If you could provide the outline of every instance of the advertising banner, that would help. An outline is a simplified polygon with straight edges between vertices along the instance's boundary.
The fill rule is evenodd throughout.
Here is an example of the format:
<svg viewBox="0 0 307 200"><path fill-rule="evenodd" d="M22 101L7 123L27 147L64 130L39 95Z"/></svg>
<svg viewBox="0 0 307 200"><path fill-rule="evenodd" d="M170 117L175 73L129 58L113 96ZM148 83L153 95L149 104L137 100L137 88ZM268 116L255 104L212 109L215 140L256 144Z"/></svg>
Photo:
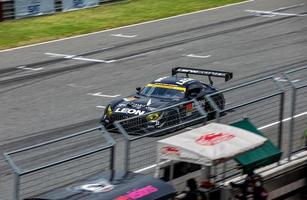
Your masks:
<svg viewBox="0 0 307 200"><path fill-rule="evenodd" d="M42 15L47 14L51 14L55 12L55 9L54 0L15 0L15 18L22 18L26 17Z"/></svg>
<svg viewBox="0 0 307 200"><path fill-rule="evenodd" d="M96 6L100 5L99 4L99 0L62 0L62 11L68 11L84 8Z"/></svg>
<svg viewBox="0 0 307 200"><path fill-rule="evenodd" d="M0 0L0 22L3 21L3 11L2 0Z"/></svg>

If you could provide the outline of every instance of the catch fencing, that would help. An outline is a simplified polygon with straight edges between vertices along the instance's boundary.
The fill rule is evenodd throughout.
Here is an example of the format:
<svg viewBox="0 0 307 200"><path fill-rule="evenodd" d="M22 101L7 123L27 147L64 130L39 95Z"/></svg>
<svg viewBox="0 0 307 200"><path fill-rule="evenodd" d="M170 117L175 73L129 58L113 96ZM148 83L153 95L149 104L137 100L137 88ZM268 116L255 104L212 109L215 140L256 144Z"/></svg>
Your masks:
<svg viewBox="0 0 307 200"><path fill-rule="evenodd" d="M284 73L285 78L287 79L290 84L292 88L292 92L290 106L290 117L286 120L290 120L289 129L289 138L288 136L289 145L288 158L289 160L292 154L302 150L306 150L307 140L307 81L306 77L307 71L307 66L305 66L300 68L289 71Z"/></svg>
<svg viewBox="0 0 307 200"><path fill-rule="evenodd" d="M19 150L6 153L5 157L14 173L15 181L14 199L18 200L22 197L33 196L37 194L82 178L97 172L109 170L113 171L116 164L116 171L121 166L125 172L132 171L153 175L156 162L156 141L185 131L187 127L196 124L200 126L207 123L207 120L228 124L236 122L246 117L273 142L283 151L283 157L291 161L291 155L302 150L306 150L306 144L303 139L307 140L307 101L307 78L307 66L283 73L286 80L271 76L235 86L206 96L206 101L201 103L195 100L180 103L142 115L117 121L114 124L119 133L108 133L104 127L96 128ZM213 168L210 175L217 182L222 182L242 173L234 161L228 161ZM225 107L221 110L212 98L219 94L223 94L226 101ZM291 91L287 90L284 86L291 84ZM209 103L211 110L204 106L204 102ZM159 119L159 124L154 119ZM72 156L66 157L67 153ZM161 120L164 116L165 121ZM68 138L72 141L67 142ZM282 164L276 163L275 166ZM305 132L306 138L303 138Z"/></svg>
<svg viewBox="0 0 307 200"><path fill-rule="evenodd" d="M125 158L124 169L126 172L139 170L144 167L153 166L156 161L156 141L169 136L176 134L175 130L178 130L190 125L198 123L205 123L207 115L203 108L198 101L194 100L180 103L142 115L115 122L114 124L125 139ZM158 113L160 114L159 124L160 128L150 127L157 125L148 121L148 117ZM143 173L152 173L155 167L151 167Z"/></svg>
<svg viewBox="0 0 307 200"><path fill-rule="evenodd" d="M283 148L283 122L284 110L285 92L280 83L272 76L271 76L256 80L233 87L205 96L212 107L214 107L216 116L214 120L219 123L230 124L240 120L243 118L248 118L258 129L263 131L272 142L281 149ZM232 160L224 163L220 166L217 166L214 171L216 181L222 181L225 179L241 173L236 163ZM215 103L212 97L219 93L223 94L227 103L224 109L220 109ZM249 92L253 90L253 93Z"/></svg>
<svg viewBox="0 0 307 200"><path fill-rule="evenodd" d="M74 181L83 179L89 176L100 172L107 171L111 172L111 178L114 171L114 148L115 142L103 128L99 127L70 135L53 140L10 152L4 154L5 158L14 172L14 188L13 195L15 200L27 198L40 194L65 185Z"/></svg>
<svg viewBox="0 0 307 200"><path fill-rule="evenodd" d="M110 2L121 1L119 0L50 0L50 3L45 3L48 1L42 0L34 1L30 1L26 2L26 0L0 0L0 22L6 20L28 17L43 15L48 14L52 14L58 12L73 10L96 6L106 3L112 3ZM47 5L54 8L52 12L44 12L41 8ZM22 4L21 8L17 5Z"/></svg>

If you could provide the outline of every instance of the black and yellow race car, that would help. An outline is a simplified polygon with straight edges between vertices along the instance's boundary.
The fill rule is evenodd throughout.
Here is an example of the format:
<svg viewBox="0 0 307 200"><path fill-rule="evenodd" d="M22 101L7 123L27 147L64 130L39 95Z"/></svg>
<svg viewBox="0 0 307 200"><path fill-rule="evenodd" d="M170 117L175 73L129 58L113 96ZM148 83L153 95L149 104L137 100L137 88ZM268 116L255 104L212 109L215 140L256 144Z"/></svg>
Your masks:
<svg viewBox="0 0 307 200"><path fill-rule="evenodd" d="M173 75L159 78L149 83L144 88L138 88L136 93L127 97L111 101L108 106L107 106L101 119L101 123L108 129L112 128L114 122L137 116L141 116L146 115L146 117L139 117L139 119L135 120L138 123L143 123L142 128L159 128L164 127L170 123L180 123L179 119L183 113L175 109L181 109L180 107L163 111L164 108L183 102L187 102L195 99L203 107L205 111L209 112L213 109L205 99L206 95L217 92L217 89L213 85L212 77L221 77L225 79L225 81L232 79L233 74L230 72L217 71L182 67L177 67L172 69L172 74ZM223 94L218 93L214 97L215 104L221 109L224 109L225 105L225 100ZM205 76L209 77L209 84L203 82L189 77L190 74ZM185 110L193 109L192 103L189 103L183 106ZM160 111L153 112L158 109Z"/></svg>

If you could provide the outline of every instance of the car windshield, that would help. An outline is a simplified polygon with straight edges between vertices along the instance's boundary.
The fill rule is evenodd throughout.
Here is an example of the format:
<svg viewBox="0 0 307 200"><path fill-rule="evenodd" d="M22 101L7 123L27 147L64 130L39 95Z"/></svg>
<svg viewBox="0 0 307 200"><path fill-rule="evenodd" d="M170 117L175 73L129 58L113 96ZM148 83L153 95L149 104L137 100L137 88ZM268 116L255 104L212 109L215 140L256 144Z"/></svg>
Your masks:
<svg viewBox="0 0 307 200"><path fill-rule="evenodd" d="M178 85L160 84L147 84L140 93L141 95L148 96L158 97L165 98L173 98L171 99L178 98L184 98L185 90L187 90L183 87L177 86Z"/></svg>

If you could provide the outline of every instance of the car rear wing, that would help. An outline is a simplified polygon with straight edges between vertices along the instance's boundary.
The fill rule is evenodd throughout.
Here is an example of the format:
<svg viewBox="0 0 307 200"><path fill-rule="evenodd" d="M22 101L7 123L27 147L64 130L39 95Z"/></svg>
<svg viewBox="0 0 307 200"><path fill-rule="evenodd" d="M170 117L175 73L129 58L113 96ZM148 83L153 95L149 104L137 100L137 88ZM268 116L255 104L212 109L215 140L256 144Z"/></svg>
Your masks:
<svg viewBox="0 0 307 200"><path fill-rule="evenodd" d="M228 72L212 70L208 70L193 68L181 67L177 67L172 69L172 74L173 76L179 74L179 73L186 74L187 78L189 74L193 74L198 75L208 76L211 84L212 84L211 76L212 77L220 77L225 78L225 82L230 80L233 78L233 74L232 72Z"/></svg>

